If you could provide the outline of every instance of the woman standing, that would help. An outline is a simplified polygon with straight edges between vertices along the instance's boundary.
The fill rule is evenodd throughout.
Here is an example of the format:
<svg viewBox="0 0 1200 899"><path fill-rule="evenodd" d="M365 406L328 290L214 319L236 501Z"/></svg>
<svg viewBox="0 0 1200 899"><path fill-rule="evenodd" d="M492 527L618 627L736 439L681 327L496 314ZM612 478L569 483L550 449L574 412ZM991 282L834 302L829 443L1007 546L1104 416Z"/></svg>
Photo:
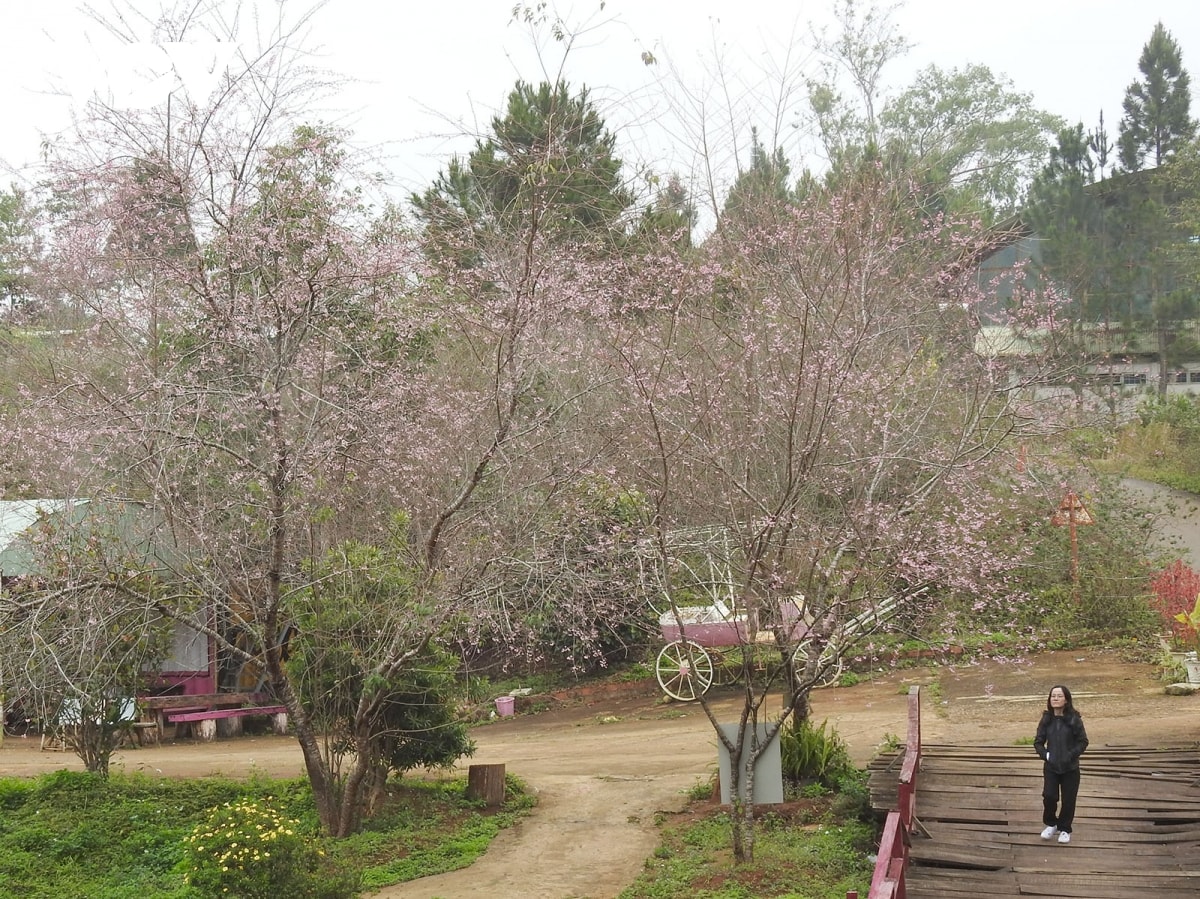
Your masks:
<svg viewBox="0 0 1200 899"><path fill-rule="evenodd" d="M1079 758L1089 743L1082 719L1074 707L1069 688L1058 684L1050 690L1046 709L1039 722L1034 743L1035 750L1044 761L1043 822L1046 826L1040 836L1047 841L1056 837L1061 844L1070 842L1080 781Z"/></svg>

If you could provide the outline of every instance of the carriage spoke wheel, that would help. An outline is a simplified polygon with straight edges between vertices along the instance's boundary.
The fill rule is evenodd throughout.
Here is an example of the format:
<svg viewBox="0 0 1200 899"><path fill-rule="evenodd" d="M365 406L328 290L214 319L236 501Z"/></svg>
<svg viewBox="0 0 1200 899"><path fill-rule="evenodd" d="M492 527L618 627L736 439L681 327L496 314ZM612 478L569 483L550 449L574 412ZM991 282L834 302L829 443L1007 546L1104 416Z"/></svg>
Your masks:
<svg viewBox="0 0 1200 899"><path fill-rule="evenodd" d="M837 683L843 667L841 658L831 644L826 644L822 649L818 662L817 676L813 686L822 687ZM798 680L803 680L812 646L811 641L805 640L798 645L792 656L793 668Z"/></svg>
<svg viewBox="0 0 1200 899"><path fill-rule="evenodd" d="M703 695L713 682L713 661L703 647L693 641L679 640L667 644L659 653L656 662L656 677L661 688L669 697L682 701L692 701Z"/></svg>

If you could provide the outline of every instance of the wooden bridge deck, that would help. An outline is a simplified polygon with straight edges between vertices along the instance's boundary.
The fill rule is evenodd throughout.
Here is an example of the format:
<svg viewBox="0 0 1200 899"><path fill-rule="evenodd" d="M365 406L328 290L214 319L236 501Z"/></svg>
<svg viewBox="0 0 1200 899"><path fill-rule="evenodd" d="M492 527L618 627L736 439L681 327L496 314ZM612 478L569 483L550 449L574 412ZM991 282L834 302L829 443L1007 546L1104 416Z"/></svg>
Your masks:
<svg viewBox="0 0 1200 899"><path fill-rule="evenodd" d="M911 899L1010 899L1027 896L1070 897L1077 899L1197 899L1200 895L1200 748L1159 749L1113 746L1091 746L1084 757L1081 787L1071 844L1040 840L1042 765L1030 747L923 746L916 802L917 831L912 836L906 895ZM872 765L872 795L877 808L895 807L896 760L879 759Z"/></svg>

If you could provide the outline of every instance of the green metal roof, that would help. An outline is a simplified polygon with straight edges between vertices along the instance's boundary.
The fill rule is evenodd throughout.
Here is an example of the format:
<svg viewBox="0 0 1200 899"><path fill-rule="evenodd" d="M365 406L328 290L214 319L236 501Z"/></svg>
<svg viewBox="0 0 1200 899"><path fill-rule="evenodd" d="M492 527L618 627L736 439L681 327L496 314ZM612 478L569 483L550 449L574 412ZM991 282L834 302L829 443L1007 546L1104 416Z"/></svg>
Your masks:
<svg viewBox="0 0 1200 899"><path fill-rule="evenodd" d="M33 554L27 539L30 532L39 521L46 517L60 515L72 508L85 505L89 500L36 499L30 500L0 501L0 576L6 577L27 575L33 572Z"/></svg>

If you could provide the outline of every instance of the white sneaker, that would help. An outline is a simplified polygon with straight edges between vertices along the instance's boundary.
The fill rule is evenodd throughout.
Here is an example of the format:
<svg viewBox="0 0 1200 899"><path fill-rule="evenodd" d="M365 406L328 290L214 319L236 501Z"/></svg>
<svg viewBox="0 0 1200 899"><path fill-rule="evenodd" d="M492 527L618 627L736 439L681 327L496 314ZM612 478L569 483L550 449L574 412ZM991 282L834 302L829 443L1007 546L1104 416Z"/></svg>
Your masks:
<svg viewBox="0 0 1200 899"><path fill-rule="evenodd" d="M1044 840L1050 840L1059 834L1058 828L1054 826L1047 826L1041 833L1041 838Z"/></svg>
<svg viewBox="0 0 1200 899"><path fill-rule="evenodd" d="M1070 842L1071 838L1071 834L1068 832L1061 832L1058 837L1058 842L1062 844L1066 844Z"/></svg>

